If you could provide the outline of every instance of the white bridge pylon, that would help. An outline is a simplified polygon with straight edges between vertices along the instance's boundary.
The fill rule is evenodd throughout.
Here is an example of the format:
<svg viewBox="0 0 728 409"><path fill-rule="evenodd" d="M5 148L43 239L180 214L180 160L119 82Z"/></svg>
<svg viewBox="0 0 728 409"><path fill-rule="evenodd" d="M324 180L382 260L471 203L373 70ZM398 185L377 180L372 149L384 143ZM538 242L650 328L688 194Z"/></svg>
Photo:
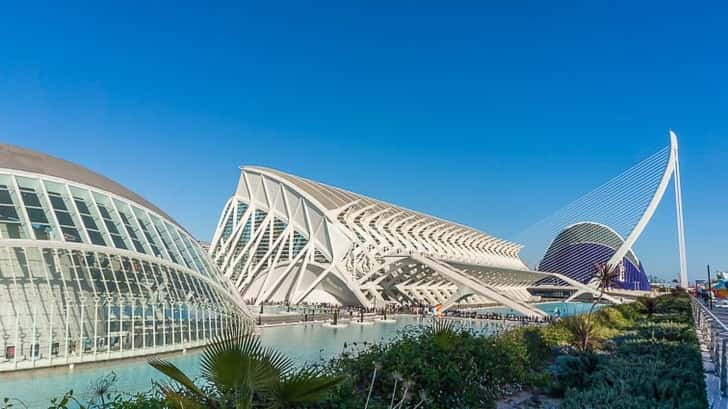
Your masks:
<svg viewBox="0 0 728 409"><path fill-rule="evenodd" d="M615 252L607 263L610 267L618 265L640 236L646 226L652 218L668 187L671 178L674 184L675 195L676 219L679 260L679 283L683 288L687 288L688 283L683 213L682 204L682 197L679 166L678 143L677 135L670 129L670 150L666 168L658 186L644 212L633 229L629 234L622 244Z"/></svg>

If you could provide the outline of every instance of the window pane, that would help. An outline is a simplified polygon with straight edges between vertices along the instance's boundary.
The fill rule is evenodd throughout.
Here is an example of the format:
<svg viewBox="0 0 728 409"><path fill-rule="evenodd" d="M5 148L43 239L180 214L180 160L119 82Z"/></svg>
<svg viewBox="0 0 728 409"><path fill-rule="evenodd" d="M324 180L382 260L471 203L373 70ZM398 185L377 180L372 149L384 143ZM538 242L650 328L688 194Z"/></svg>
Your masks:
<svg viewBox="0 0 728 409"><path fill-rule="evenodd" d="M49 225L45 224L32 223L31 225L36 239L41 240L49 240L50 238L51 227Z"/></svg>
<svg viewBox="0 0 728 409"><path fill-rule="evenodd" d="M98 231L88 230L87 231L90 239L93 244L100 245L106 245L106 244L102 236Z"/></svg>
<svg viewBox="0 0 728 409"><path fill-rule="evenodd" d="M83 200L78 198L75 198L75 202L79 210L79 212L86 214L90 214L90 212L88 208Z"/></svg>
<svg viewBox="0 0 728 409"><path fill-rule="evenodd" d="M14 207L8 206L0 206L0 221L2 221L19 222L19 218L17 213Z"/></svg>
<svg viewBox="0 0 728 409"><path fill-rule="evenodd" d="M66 227L61 227L63 234L65 240L71 242L82 242L79 232L74 228Z"/></svg>
<svg viewBox="0 0 728 409"><path fill-rule="evenodd" d="M119 234L119 232L115 225L112 221L108 220L104 220L104 222L107 227L109 232L113 234Z"/></svg>
<svg viewBox="0 0 728 409"><path fill-rule="evenodd" d="M69 226L75 226L74 222L69 213L64 212L60 211L56 211L56 216L60 224L60 225Z"/></svg>
<svg viewBox="0 0 728 409"><path fill-rule="evenodd" d="M100 212L102 217L106 219L110 219L112 217L104 206L99 204L98 206L97 206Z"/></svg>
<svg viewBox="0 0 728 409"><path fill-rule="evenodd" d="M50 194L49 193L49 198L54 209L61 210L67 210L65 203L61 197L56 195Z"/></svg>
<svg viewBox="0 0 728 409"><path fill-rule="evenodd" d="M41 207L41 204L36 194L32 192L21 190L21 195L26 206L30 206Z"/></svg>
<svg viewBox="0 0 728 409"><path fill-rule="evenodd" d="M48 223L48 221L43 210L41 209L31 208L27 208L27 212L29 216L30 221L33 223Z"/></svg>
<svg viewBox="0 0 728 409"><path fill-rule="evenodd" d="M116 235L111 235L112 239L114 243L117 248L126 249L128 249L127 248L123 240L120 236Z"/></svg>
<svg viewBox="0 0 728 409"><path fill-rule="evenodd" d="M84 224L87 229L91 229L98 230L98 228L93 218L89 216L85 215L82 215L82 219Z"/></svg>
<svg viewBox="0 0 728 409"><path fill-rule="evenodd" d="M13 204L9 191L5 189L0 189L0 203L7 204Z"/></svg>

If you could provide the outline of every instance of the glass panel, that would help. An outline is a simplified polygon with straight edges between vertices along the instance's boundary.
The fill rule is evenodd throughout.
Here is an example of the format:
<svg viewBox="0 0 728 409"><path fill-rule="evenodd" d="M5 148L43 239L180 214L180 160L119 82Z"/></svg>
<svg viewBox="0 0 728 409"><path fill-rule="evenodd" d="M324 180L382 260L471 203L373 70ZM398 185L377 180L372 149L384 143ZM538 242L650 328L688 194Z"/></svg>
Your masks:
<svg viewBox="0 0 728 409"><path fill-rule="evenodd" d="M119 231L114 223L110 220L104 220L106 226L108 230L111 234L115 234L118 235L120 234Z"/></svg>
<svg viewBox="0 0 728 409"><path fill-rule="evenodd" d="M84 226L88 229L98 230L98 227L92 217L88 215L82 214L82 220L84 224Z"/></svg>
<svg viewBox="0 0 728 409"><path fill-rule="evenodd" d="M119 201L114 201L120 217L122 223L136 251L140 253L146 254L146 251L139 237L138 233L138 229L130 213L128 213L127 206ZM158 255L158 251L159 250L155 251L155 255ZM157 249L152 245L153 250Z"/></svg>
<svg viewBox="0 0 728 409"><path fill-rule="evenodd" d="M80 213L85 214L90 214L90 211L83 200L79 198L74 198L75 203Z"/></svg>
<svg viewBox="0 0 728 409"><path fill-rule="evenodd" d="M154 226L155 230L161 239L163 244L167 251L172 261L179 264L179 254L175 248L174 248L170 238L166 234L166 230L162 227L160 222L156 219L152 219Z"/></svg>
<svg viewBox="0 0 728 409"><path fill-rule="evenodd" d="M43 210L38 208L27 208L27 212L31 223L41 223L48 224L48 220Z"/></svg>
<svg viewBox="0 0 728 409"><path fill-rule="evenodd" d="M107 244L102 234L96 221L98 219L91 213L91 209L87 205L85 200L78 195L84 195L84 191L77 190L74 193L74 202L78 211L86 231L92 244L106 246Z"/></svg>
<svg viewBox="0 0 728 409"><path fill-rule="evenodd" d="M126 246L121 236L116 235L112 235L112 240L117 248L124 249L126 249Z"/></svg>
<svg viewBox="0 0 728 409"><path fill-rule="evenodd" d="M20 187L21 195L35 238L41 240L49 240L52 230L47 217L38 197L33 188L24 186Z"/></svg>
<svg viewBox="0 0 728 409"><path fill-rule="evenodd" d="M59 210L68 210L63 199L59 195L55 194L53 194L49 192L49 198L52 205L54 209Z"/></svg>
<svg viewBox="0 0 728 409"><path fill-rule="evenodd" d="M35 192L26 188L21 188L21 194L23 201L26 206L42 207L39 199Z"/></svg>
<svg viewBox="0 0 728 409"><path fill-rule="evenodd" d="M0 222L20 222L17 212L14 207L5 205L0 205Z"/></svg>
<svg viewBox="0 0 728 409"><path fill-rule="evenodd" d="M13 203L11 196L5 185L0 185L0 203L3 204L8 204L12 205Z"/></svg>
<svg viewBox="0 0 728 409"><path fill-rule="evenodd" d="M88 230L88 234L90 239L93 244L105 246L106 244L100 232L92 230Z"/></svg>
<svg viewBox="0 0 728 409"><path fill-rule="evenodd" d="M61 211L56 211L56 216L60 225L63 226L73 226L75 227L73 220L69 213Z"/></svg>
<svg viewBox="0 0 728 409"><path fill-rule="evenodd" d="M99 204L97 206L102 217L102 218L107 219L111 219L111 216L108 211L103 205Z"/></svg>
<svg viewBox="0 0 728 409"><path fill-rule="evenodd" d="M159 239L155 232L155 228L152 224L147 213L137 208L133 208L133 212L147 242L151 248L154 255L161 258L166 258L160 248L161 244ZM170 253L167 247L169 257L173 262L177 262L174 254Z"/></svg>
<svg viewBox="0 0 728 409"><path fill-rule="evenodd" d="M82 242L80 235L77 229L69 227L61 227L63 234L65 240L71 242Z"/></svg>

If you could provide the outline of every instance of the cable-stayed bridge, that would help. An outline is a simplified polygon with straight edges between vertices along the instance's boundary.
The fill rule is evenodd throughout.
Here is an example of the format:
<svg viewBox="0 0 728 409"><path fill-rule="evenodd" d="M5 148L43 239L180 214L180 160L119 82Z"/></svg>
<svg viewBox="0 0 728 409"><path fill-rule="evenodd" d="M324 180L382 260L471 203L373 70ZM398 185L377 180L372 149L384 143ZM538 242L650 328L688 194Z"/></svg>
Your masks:
<svg viewBox="0 0 728 409"><path fill-rule="evenodd" d="M516 236L516 241L526 245L521 255L531 266L537 266L539 270L556 272L588 282L586 269L594 270L594 263L600 262L619 269L622 277L627 273L644 276L644 268L632 249L655 213L671 182L674 187L677 240L679 260L679 281L681 286L687 287L687 271L678 148L678 139L674 132L670 130L670 143L647 158L531 226ZM635 280L627 280L624 289L645 289L631 287Z"/></svg>

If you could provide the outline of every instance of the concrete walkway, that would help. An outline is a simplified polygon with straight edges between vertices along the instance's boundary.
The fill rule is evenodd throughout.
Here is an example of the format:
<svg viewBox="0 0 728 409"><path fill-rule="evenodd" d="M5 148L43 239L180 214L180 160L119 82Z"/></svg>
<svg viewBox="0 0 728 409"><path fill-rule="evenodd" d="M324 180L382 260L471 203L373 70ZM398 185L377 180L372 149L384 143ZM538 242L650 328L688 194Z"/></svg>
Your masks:
<svg viewBox="0 0 728 409"><path fill-rule="evenodd" d="M703 363L709 408L714 409L728 409L728 396L724 395L720 392L720 378L716 376L715 365L712 360L707 341L698 330L698 337L700 344ZM720 308L714 305L712 310L709 310L719 321L728 326L728 308Z"/></svg>

